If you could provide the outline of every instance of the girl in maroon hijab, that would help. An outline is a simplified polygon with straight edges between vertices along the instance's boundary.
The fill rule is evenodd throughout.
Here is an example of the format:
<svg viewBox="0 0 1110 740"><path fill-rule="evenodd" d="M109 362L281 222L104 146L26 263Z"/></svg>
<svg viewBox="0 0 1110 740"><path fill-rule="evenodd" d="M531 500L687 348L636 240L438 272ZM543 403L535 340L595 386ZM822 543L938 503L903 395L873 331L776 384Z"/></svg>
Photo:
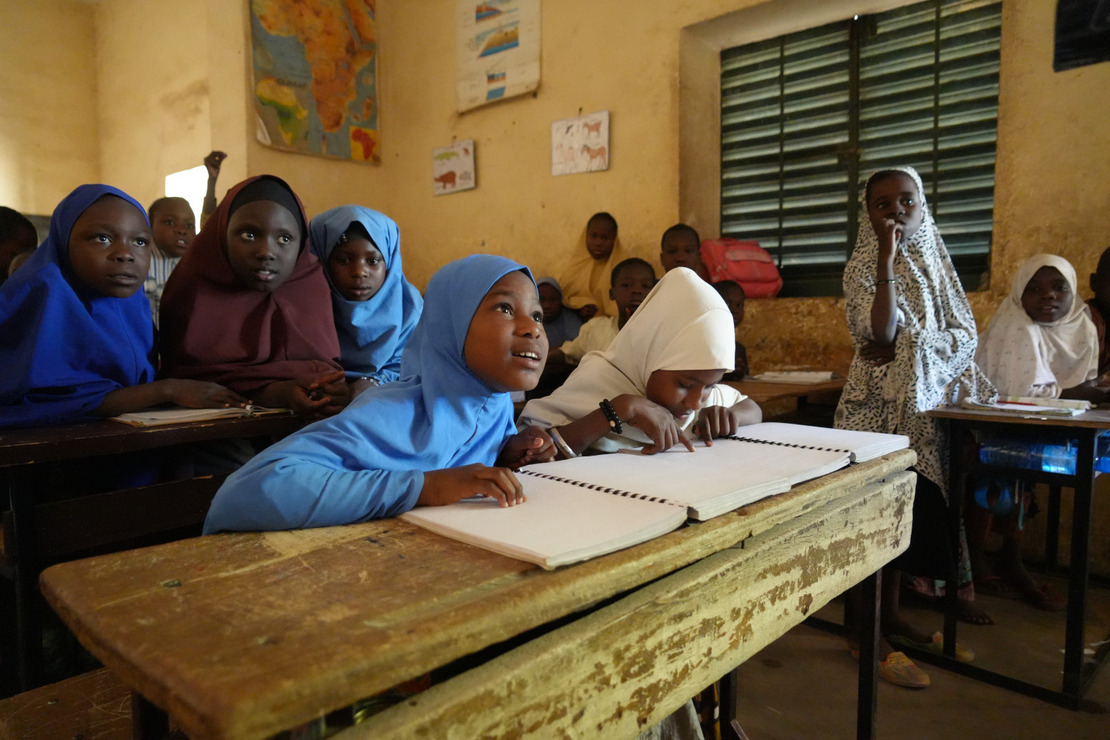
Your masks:
<svg viewBox="0 0 1110 740"><path fill-rule="evenodd" d="M160 320L163 373L166 377L191 378L221 383L262 406L291 408L298 412L324 416L336 413L349 401L343 371L338 362L340 350L332 314L330 289L319 260L306 248L307 234L305 213L299 199L282 179L267 175L247 179L229 191L166 283L161 306Z"/></svg>

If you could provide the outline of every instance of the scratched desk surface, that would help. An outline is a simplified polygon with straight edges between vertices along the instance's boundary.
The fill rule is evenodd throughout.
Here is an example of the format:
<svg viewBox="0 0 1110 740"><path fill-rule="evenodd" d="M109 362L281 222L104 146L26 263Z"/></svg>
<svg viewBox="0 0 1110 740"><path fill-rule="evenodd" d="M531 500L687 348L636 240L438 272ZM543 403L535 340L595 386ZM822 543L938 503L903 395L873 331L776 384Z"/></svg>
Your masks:
<svg viewBox="0 0 1110 740"><path fill-rule="evenodd" d="M735 547L737 543L854 496L864 498L888 477L904 476L916 457L907 450L809 482L784 494L620 552L552 572L441 537L393 519L317 530L216 535L59 565L44 571L41 581L46 598L87 647L128 684L171 715L191 736L262 737L297 725L477 651L579 611ZM890 513L873 538L880 548L897 541L891 521L909 521ZM901 499L891 497L884 503L902 513L912 494L912 481ZM848 550L842 550L830 568L844 572ZM847 536L843 519L828 527Z"/></svg>

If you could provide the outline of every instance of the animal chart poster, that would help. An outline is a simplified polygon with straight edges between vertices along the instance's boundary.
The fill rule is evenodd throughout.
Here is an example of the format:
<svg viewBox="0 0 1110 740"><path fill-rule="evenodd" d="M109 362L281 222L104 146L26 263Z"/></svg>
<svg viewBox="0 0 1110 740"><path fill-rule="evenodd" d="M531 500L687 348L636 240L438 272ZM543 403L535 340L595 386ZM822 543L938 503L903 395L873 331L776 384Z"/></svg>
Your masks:
<svg viewBox="0 0 1110 740"><path fill-rule="evenodd" d="M541 29L540 0L457 0L457 109L462 112L506 98L531 92L539 86Z"/></svg>
<svg viewBox="0 0 1110 740"><path fill-rule="evenodd" d="M552 124L552 176L560 175L607 170L609 165L609 111L600 111L586 115L557 121Z"/></svg>
<svg viewBox="0 0 1110 740"><path fill-rule="evenodd" d="M474 147L472 138L444 147L433 149L433 195L441 195L462 190L474 189L476 185Z"/></svg>

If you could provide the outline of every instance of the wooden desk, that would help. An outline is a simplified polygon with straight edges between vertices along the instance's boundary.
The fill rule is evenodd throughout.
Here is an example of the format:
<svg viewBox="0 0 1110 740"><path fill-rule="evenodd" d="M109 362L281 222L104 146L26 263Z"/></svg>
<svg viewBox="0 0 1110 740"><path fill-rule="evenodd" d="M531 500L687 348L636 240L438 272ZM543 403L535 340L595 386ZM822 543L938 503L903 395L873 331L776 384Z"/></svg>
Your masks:
<svg viewBox="0 0 1110 740"><path fill-rule="evenodd" d="M1110 642L1104 643L1093 661L1084 666L1084 638L1088 584L1090 576L1089 547L1095 468L1097 437L1110 427L1110 411L1097 409L1072 417L1025 417L1012 413L947 407L929 412L931 416L947 420L950 430L950 470L949 507L951 531L957 534L967 493L968 482L973 473L999 475L1072 488L1075 496L1072 520L1070 565L1068 571L1068 596L1062 689L1058 692L1030 683L955 661L954 655L949 655L945 667L984 681L1078 710L1082 698L1100 665L1110 651ZM968 437L977 433L1035 439L1056 444L1078 439L1076 475L1057 474L1018 468L984 464L964 458ZM956 589L949 589L945 619L945 646L956 646ZM1050 530L1058 528L1058 507L1053 517L1050 511ZM951 582L958 581L954 573Z"/></svg>
<svg viewBox="0 0 1110 740"><path fill-rule="evenodd" d="M908 546L915 476L906 470L916 457L906 450L835 473L708 522L694 524L635 547L553 572L438 536L398 520L293 532L221 534L57 565L42 573L43 594L84 645L141 695L170 714L191 737L255 738L289 729L458 659L515 638L520 645L352 729L354 737L443 737L512 736L634 737L849 587L873 573Z"/></svg>
<svg viewBox="0 0 1110 740"><path fill-rule="evenodd" d="M725 384L737 389L757 402L764 409L765 421L794 421L810 424L829 424L828 420L814 419L809 415L811 405L822 404L835 406L846 382L846 378L835 378L830 380L816 383L795 383L775 382L746 379L742 381L726 381Z"/></svg>
<svg viewBox="0 0 1110 740"><path fill-rule="evenodd" d="M0 431L0 484L7 488L8 503L3 515L3 536L0 540L0 561L7 576L15 581L17 635L15 649L22 690L39 685L42 677L41 626L37 611L37 581L43 565L83 552L112 547L137 536L169 532L191 526L199 527L221 479L210 476L92 495L80 490L66 491L44 490L50 469L59 463L85 461L95 468L98 458L110 455L134 453L226 439L285 436L309 422L306 418L289 415L217 420L143 428L106 420L81 424Z"/></svg>

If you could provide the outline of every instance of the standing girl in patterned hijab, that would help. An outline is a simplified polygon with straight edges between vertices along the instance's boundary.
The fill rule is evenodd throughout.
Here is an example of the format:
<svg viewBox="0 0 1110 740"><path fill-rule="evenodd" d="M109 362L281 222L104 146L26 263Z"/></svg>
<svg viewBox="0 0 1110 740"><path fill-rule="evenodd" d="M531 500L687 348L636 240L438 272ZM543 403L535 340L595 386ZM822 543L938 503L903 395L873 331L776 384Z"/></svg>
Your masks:
<svg viewBox="0 0 1110 740"><path fill-rule="evenodd" d="M948 441L940 422L926 415L929 410L970 397L988 401L998 394L974 362L977 334L973 314L937 227L925 203L923 184L915 169L904 167L876 172L867 181L856 246L846 266L843 282L848 325L856 352L835 418L836 428L907 434L918 457L913 530L909 549L884 570L881 629L883 636L941 651L940 632L929 635L914 628L901 615L898 599L900 570L935 578L948 578L955 550L947 529L946 502ZM895 684L912 687L928 686L928 676L899 652L893 652L884 644L887 659L880 666L880 676ZM957 658L967 661L973 656L957 645ZM960 579L970 583L970 573Z"/></svg>

